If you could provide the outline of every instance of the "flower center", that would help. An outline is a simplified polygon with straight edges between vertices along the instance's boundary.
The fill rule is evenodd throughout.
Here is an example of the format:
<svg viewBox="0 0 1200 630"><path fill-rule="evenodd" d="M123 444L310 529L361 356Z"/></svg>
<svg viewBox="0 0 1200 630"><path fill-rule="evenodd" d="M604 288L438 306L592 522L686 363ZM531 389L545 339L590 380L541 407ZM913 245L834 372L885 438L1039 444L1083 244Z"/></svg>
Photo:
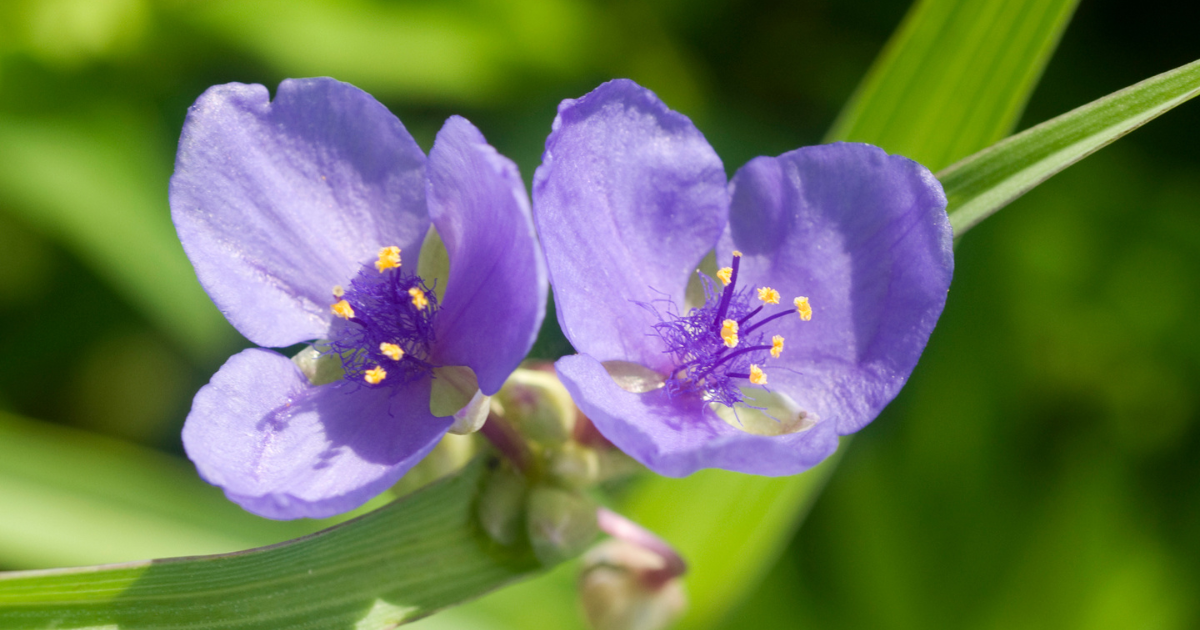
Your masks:
<svg viewBox="0 0 1200 630"><path fill-rule="evenodd" d="M706 276L701 276L706 298L703 306L691 309L686 315L670 315L654 326L655 333L662 339L675 360L675 368L664 384L669 394L700 393L706 400L731 407L745 398L740 389L745 382L761 386L767 385L767 375L762 366L771 358L778 359L783 351L784 339L780 334L767 337L773 321L795 313L804 321L811 320L812 310L806 296L793 299L794 308L768 309L780 303L780 292L768 287L738 289L737 282L741 253L734 250L731 266L720 269L715 275L724 287L718 290L714 281Z"/></svg>
<svg viewBox="0 0 1200 630"><path fill-rule="evenodd" d="M335 300L330 309L338 317L327 350L341 358L346 379L378 387L384 383L405 383L427 376L436 366L427 360L434 337L433 321L438 309L437 297L419 276L407 273L401 268L400 249L394 246L382 248L374 265L364 265L347 289L336 285L332 292Z"/></svg>

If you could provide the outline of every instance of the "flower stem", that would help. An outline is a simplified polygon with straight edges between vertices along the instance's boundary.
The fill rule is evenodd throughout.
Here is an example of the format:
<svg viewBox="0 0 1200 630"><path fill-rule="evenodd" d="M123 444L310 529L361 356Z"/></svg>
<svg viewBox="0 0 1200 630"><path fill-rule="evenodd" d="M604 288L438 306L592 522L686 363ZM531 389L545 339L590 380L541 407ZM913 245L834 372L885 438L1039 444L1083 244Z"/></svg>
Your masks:
<svg viewBox="0 0 1200 630"><path fill-rule="evenodd" d="M522 473L528 473L532 460L532 454L528 446L520 435L506 419L494 413L489 413L487 419L479 431L490 443Z"/></svg>

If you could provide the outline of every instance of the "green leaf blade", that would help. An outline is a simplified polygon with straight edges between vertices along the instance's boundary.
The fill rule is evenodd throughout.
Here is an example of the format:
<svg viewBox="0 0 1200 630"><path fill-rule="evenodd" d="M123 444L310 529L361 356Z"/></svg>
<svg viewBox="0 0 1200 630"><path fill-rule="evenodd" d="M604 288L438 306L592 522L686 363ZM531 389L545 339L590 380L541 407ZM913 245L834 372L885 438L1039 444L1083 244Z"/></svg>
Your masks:
<svg viewBox="0 0 1200 630"><path fill-rule="evenodd" d="M503 549L488 539L475 523L474 504L487 463L479 459L458 474L356 520L295 541L238 553L76 569L0 574L0 628L80 627L117 624L120 628L262 628L388 628L473 597L542 569L529 552Z"/></svg>
<svg viewBox="0 0 1200 630"><path fill-rule="evenodd" d="M913 159L934 170L982 148L1007 135L1015 125L1075 9L1078 0L985 0L973 2L922 0L910 12L828 134L826 139L868 142Z"/></svg>
<svg viewBox="0 0 1200 630"><path fill-rule="evenodd" d="M1166 112L1200 94L1200 60L1138 83L1038 125L958 162L937 174L948 196L951 222L956 236L960 236L972 227L1050 177Z"/></svg>

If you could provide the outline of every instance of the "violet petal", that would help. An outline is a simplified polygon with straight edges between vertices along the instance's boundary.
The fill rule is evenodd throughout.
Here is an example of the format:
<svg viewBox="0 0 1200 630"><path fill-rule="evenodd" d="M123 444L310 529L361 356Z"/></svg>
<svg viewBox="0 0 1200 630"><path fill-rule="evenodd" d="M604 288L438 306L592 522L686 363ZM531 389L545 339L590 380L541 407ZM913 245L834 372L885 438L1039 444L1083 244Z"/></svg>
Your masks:
<svg viewBox="0 0 1200 630"><path fill-rule="evenodd" d="M233 325L256 345L280 347L325 336L329 328L332 287L347 282L385 246L400 246L407 263L414 265L429 224L425 204L424 155L397 118L368 94L348 84L323 78L283 81L273 102L262 85L226 84L208 89L189 110L183 129L170 189L172 216L184 248L195 267L201 284Z"/></svg>
<svg viewBox="0 0 1200 630"><path fill-rule="evenodd" d="M733 179L729 231L717 251L724 261L734 247L743 253L739 284L773 287L782 293L784 308L797 296L809 296L813 314L810 322L787 316L770 324L769 332L786 337L782 358L765 363L770 384L794 399L801 407L836 423L839 434L849 434L867 425L900 390L913 369L944 307L953 271L952 237L942 186L927 169L913 161L865 144L842 143L801 148L775 158L759 157L746 164Z"/></svg>
<svg viewBox="0 0 1200 630"><path fill-rule="evenodd" d="M437 319L435 362L447 365L466 365L473 369L484 394L493 395L527 354L537 336L544 314L548 287L542 255L536 239L528 198L517 167L488 144L480 132L465 119L455 116L446 121L431 150L428 167L428 195L430 215L446 247L451 269Z"/></svg>
<svg viewBox="0 0 1200 630"><path fill-rule="evenodd" d="M562 101L533 183L535 216L552 280L559 321L566 336L579 351L602 360L627 360L664 370L669 362L660 340L649 331L658 315L636 304L662 306L664 299L681 305L687 281L704 255L714 246L727 219L728 203L725 175L721 161L689 119L668 109L653 93L626 79L607 82L580 99Z"/></svg>
<svg viewBox="0 0 1200 630"><path fill-rule="evenodd" d="M716 416L699 397L689 396L671 399L664 388L641 394L626 391L617 386L599 361L587 355L565 356L556 363L556 370L578 406L607 439L627 454L659 474L674 477L685 476L703 468L719 468L746 473L773 476L796 474L814 466L836 450L838 442L833 422L820 422L805 431L781 436L754 435L734 428Z"/></svg>
<svg viewBox="0 0 1200 630"><path fill-rule="evenodd" d="M231 357L206 386L198 392L182 433L185 450L205 480L224 489L227 496L250 512L273 519L322 518L354 509L390 486L432 449L451 424L452 418L436 419L429 414L430 380L424 379L402 386L372 389L344 380L314 388L290 360L270 350L249 349Z"/></svg>

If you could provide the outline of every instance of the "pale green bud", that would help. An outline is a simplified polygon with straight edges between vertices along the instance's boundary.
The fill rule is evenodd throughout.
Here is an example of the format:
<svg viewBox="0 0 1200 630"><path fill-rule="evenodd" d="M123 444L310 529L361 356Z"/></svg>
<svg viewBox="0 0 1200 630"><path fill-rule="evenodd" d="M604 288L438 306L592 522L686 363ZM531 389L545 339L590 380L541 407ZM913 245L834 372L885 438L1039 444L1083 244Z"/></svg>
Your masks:
<svg viewBox="0 0 1200 630"><path fill-rule="evenodd" d="M522 518L528 492L526 478L503 463L490 473L483 485L477 507L478 517L483 528L494 541L506 546L510 546L518 542L522 534Z"/></svg>
<svg viewBox="0 0 1200 630"><path fill-rule="evenodd" d="M599 532L596 516L596 505L585 497L577 493L549 486L538 486L530 492L527 505L527 525L530 542L536 556L544 565L553 565L579 555L595 539Z"/></svg>
<svg viewBox="0 0 1200 630"><path fill-rule="evenodd" d="M593 485L599 481L601 473L600 457L596 450L578 444L574 442L568 442L551 454L549 460L549 473L558 481L567 487L576 488L583 488Z"/></svg>
<svg viewBox="0 0 1200 630"><path fill-rule="evenodd" d="M500 390L492 399L497 413L504 416L525 437L546 446L554 446L565 443L571 437L575 421L576 408L570 394L553 372L521 368L513 372Z"/></svg>

